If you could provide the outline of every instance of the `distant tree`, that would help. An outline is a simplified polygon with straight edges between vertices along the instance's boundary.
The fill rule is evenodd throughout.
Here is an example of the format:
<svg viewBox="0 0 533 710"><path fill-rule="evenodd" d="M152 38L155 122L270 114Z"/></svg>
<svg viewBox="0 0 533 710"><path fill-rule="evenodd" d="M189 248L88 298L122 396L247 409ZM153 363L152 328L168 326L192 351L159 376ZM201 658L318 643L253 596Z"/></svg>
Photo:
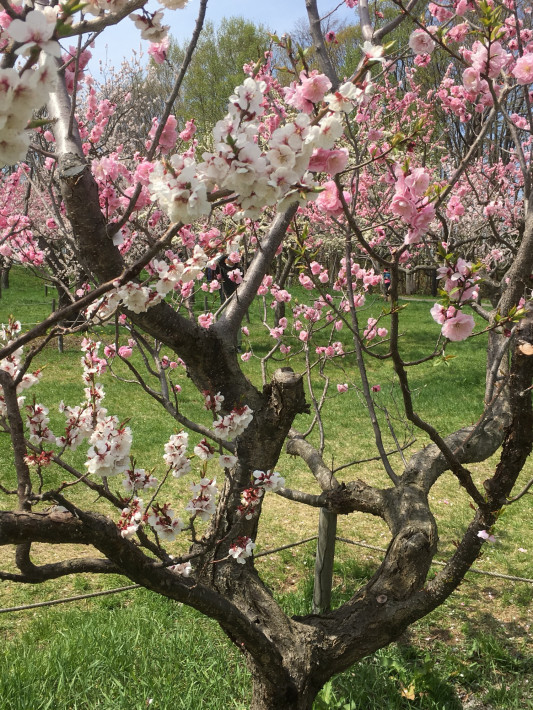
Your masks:
<svg viewBox="0 0 533 710"><path fill-rule="evenodd" d="M264 26L258 25L239 17L224 18L218 26L210 22L206 23L193 58L183 82L179 96L174 105L174 112L181 122L194 117L200 135L208 133L224 111L228 97L242 80L243 66L263 59L270 43L268 31ZM171 39L166 63L162 65L153 65L150 69L149 81L155 87L160 84L161 96L165 96L173 82L173 75L179 69L186 51L186 44L177 44Z"/></svg>

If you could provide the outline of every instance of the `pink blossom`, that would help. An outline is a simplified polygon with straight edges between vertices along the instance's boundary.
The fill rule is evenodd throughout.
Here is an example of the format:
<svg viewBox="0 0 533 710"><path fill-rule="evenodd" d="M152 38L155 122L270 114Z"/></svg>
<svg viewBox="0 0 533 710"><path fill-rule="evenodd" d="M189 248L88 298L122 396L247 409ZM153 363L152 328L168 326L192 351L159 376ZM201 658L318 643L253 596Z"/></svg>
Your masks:
<svg viewBox="0 0 533 710"><path fill-rule="evenodd" d="M128 346L121 346L118 351L119 356L123 358L127 358L131 357L132 353L132 348Z"/></svg>
<svg viewBox="0 0 533 710"><path fill-rule="evenodd" d="M379 384L371 386L371 390L374 392L378 392L381 391L381 386Z"/></svg>
<svg viewBox="0 0 533 710"><path fill-rule="evenodd" d="M168 45L168 37L164 37L160 42L156 43L152 42L148 48L148 53L152 58L156 64L164 64L166 57L167 59Z"/></svg>
<svg viewBox="0 0 533 710"><path fill-rule="evenodd" d="M446 310L440 303L435 303L433 307L429 310L433 318L438 324L443 325L446 319Z"/></svg>
<svg viewBox="0 0 533 710"><path fill-rule="evenodd" d="M323 191L317 196L316 203L317 207L322 211L332 215L336 216L342 213L342 204L339 198L337 187L334 181L329 181L323 184Z"/></svg>
<svg viewBox="0 0 533 710"><path fill-rule="evenodd" d="M405 193L403 194L399 193L394 196L390 208L392 213L403 218L404 220L408 222L412 219L416 212L416 207L412 201Z"/></svg>
<svg viewBox="0 0 533 710"><path fill-rule="evenodd" d="M348 391L348 384L346 383L342 384L337 384L337 389L340 394L344 393Z"/></svg>
<svg viewBox="0 0 533 710"><path fill-rule="evenodd" d="M237 209L233 203L229 203L225 205L224 206L222 210L224 215L232 217L237 211Z"/></svg>
<svg viewBox="0 0 533 710"><path fill-rule="evenodd" d="M466 91L477 94L480 90L481 82L480 75L479 71L472 67L468 67L463 73L463 84Z"/></svg>
<svg viewBox="0 0 533 710"><path fill-rule="evenodd" d="M446 213L448 218L452 221L458 221L459 217L463 216L465 212L465 208L458 196L452 196L449 200Z"/></svg>
<svg viewBox="0 0 533 710"><path fill-rule="evenodd" d="M418 28L411 33L409 40L409 46L416 55L431 54L435 46L435 42L425 30Z"/></svg>
<svg viewBox="0 0 533 710"><path fill-rule="evenodd" d="M211 326L214 320L213 314L211 313L205 313L198 316L198 322L200 326L207 329Z"/></svg>
<svg viewBox="0 0 533 710"><path fill-rule="evenodd" d="M302 72L300 75L302 96L308 101L314 103L322 102L326 92L331 88L331 82L325 74L320 74L317 70L313 70L308 77Z"/></svg>
<svg viewBox="0 0 533 710"><path fill-rule="evenodd" d="M518 59L514 68L511 73L517 79L517 83L523 85L529 84L533 82L533 53L525 54Z"/></svg>
<svg viewBox="0 0 533 710"><path fill-rule="evenodd" d="M430 13L440 22L445 22L453 16L453 13L449 9L444 7L440 4L430 3L428 7Z"/></svg>
<svg viewBox="0 0 533 710"><path fill-rule="evenodd" d="M228 278L233 282L237 284L238 284L242 283L243 279L243 277L242 273L240 269L235 269L233 270L228 272Z"/></svg>
<svg viewBox="0 0 533 710"><path fill-rule="evenodd" d="M469 27L467 23L462 23L451 28L446 36L451 40L457 42L461 42L465 39L469 32Z"/></svg>
<svg viewBox="0 0 533 710"><path fill-rule="evenodd" d="M193 119L186 122L186 126L184 130L181 131L179 135L180 139L186 141L190 141L196 132L196 127Z"/></svg>
<svg viewBox="0 0 533 710"><path fill-rule="evenodd" d="M466 339L471 335L475 325L474 318L470 315L458 311L456 316L447 320L442 327L442 335L452 341L461 341Z"/></svg>
<svg viewBox="0 0 533 710"><path fill-rule="evenodd" d="M247 362L251 358L252 354L251 350L242 354L241 355L241 359L243 362Z"/></svg>
<svg viewBox="0 0 533 710"><path fill-rule="evenodd" d="M485 530L482 530L477 533L477 537L489 542L496 542L496 538Z"/></svg>
<svg viewBox="0 0 533 710"><path fill-rule="evenodd" d="M424 67L431 63L431 56L428 54L420 54L415 56L414 60L414 64L419 67Z"/></svg>
<svg viewBox="0 0 533 710"><path fill-rule="evenodd" d="M306 289L309 290L313 289L314 285L312 279L307 275L303 273L302 272L299 276L299 281L302 286Z"/></svg>

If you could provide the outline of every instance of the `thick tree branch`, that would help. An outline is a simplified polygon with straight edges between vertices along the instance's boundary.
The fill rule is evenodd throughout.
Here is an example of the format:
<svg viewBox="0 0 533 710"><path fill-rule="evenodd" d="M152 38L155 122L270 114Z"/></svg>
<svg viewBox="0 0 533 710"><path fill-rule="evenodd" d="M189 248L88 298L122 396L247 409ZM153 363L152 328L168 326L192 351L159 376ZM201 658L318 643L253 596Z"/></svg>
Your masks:
<svg viewBox="0 0 533 710"><path fill-rule="evenodd" d="M274 259L277 250L284 238L287 230L298 209L298 203L294 202L283 212L276 216L269 231L262 239L242 282L234 294L229 305L221 317L213 327L216 332L222 337L234 339L234 335L237 331L247 310L251 304L264 277Z"/></svg>
<svg viewBox="0 0 533 710"><path fill-rule="evenodd" d="M327 76L331 82L332 86L332 91L336 91L339 85L339 80L328 53L321 26L321 22L316 0L306 0L306 7L310 29L318 62L321 72Z"/></svg>

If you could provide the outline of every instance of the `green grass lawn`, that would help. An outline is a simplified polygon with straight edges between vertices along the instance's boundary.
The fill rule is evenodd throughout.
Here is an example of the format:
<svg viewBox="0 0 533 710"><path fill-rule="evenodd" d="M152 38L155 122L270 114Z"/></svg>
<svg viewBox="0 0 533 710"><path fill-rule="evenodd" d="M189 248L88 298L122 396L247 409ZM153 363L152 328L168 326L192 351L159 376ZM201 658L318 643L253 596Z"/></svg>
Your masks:
<svg viewBox="0 0 533 710"><path fill-rule="evenodd" d="M53 608L0 615L0 632L4 641L0 655L0 709L135 708L246 708L249 701L250 680L236 649L223 636L216 625L188 608L140 590ZM533 708L533 650L531 640L533 585L470 574L450 601L413 627L400 641L334 679L317 700L316 708L456 710L475 698L484 710ZM446 434L476 420L481 413L485 335L450 346L448 353L458 355L447 365L429 362L409 371L416 411ZM326 404L326 462L338 466L375 455L368 416L359 395L354 355L334 362L328 374L333 382ZM162 448L177 424L136 386L119 383L106 373L102 379L106 389L105 407L124 420L132 415L133 451L138 466L163 471ZM486 546L479 569L533 578L531 559L531 496L525 496L519 504L508 508L496 530L497 543ZM258 559L257 567L289 613L300 614L310 612L314 542ZM63 354L52 342L39 357L35 366L46 365L41 382L28 393L49 406L52 426L58 433L62 418L56 408L61 400L73 406L83 399L78 338L66 342ZM316 534L317 512L268 495L259 531L258 550L266 550ZM446 473L432 490L430 500L440 530L439 557L445 559L471 515L469 501L452 476ZM128 584L125 579L89 576L25 586L3 582L0 586L0 606L6 607ZM0 323L12 313L27 327L50 312L53 295L22 271L13 268L10 287L0 298ZM334 576L334 605L340 604L379 565L380 552L339 543ZM373 360L369 368L369 381L382 387L375 396L387 448L394 448L386 417L394 422L396 437L402 442L411 436L410 427L399 417L399 392L389 363ZM402 352L414 360L432 350L440 329L429 316L430 302L403 301L407 306L402 312ZM384 523L360 514L339 518L339 536L385 548L390 537ZM254 357L242 366L253 383L261 387L260 359L273 343L261 324L263 307L259 298L249 313ZM180 405L184 415L210 423L200 398L181 369L176 371L175 382L181 384ZM300 460L283 454L278 467L290 487L316 491L316 486ZM362 478L377 485L388 485L381 466L375 461L342 469L339 480ZM9 487L15 483L10 452L5 435L0 436L0 479ZM171 483L172 500L187 501L192 475ZM383 299L369 296L360 321L383 312ZM496 459L471 467L478 484L492 472ZM63 553L35 545L36 560L45 561ZM52 467L45 472L47 486L63 480L66 474ZM302 355L293 355L288 363L297 371L303 371ZM0 547L0 564L6 569L12 552ZM71 458L74 464L83 468L85 446ZM323 380L314 369L312 383L319 397ZM83 505L94 506L94 495L79 491ZM311 418L301 415L295 425L305 431ZM335 384L347 382L352 388L339 396ZM427 443L417 432L415 444L405 455ZM268 372L288 362L274 360L267 363ZM347 329L335 336L349 348ZM112 329L106 328L98 336L112 341ZM401 458L397 455L390 459L401 473ZM532 474L531 464L522 476L524 483ZM180 540L175 550L183 549L188 541Z"/></svg>

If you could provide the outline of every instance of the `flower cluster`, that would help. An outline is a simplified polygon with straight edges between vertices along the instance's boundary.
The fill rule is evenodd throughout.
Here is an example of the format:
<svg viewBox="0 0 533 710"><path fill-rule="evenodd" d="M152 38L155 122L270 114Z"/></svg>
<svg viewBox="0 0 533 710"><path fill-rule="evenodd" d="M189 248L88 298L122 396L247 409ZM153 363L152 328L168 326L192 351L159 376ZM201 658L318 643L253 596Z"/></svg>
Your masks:
<svg viewBox="0 0 533 710"><path fill-rule="evenodd" d="M269 470L265 472L260 470L255 470L252 474L254 478L254 485L268 491L275 492L284 486L285 480L278 472Z"/></svg>
<svg viewBox="0 0 533 710"><path fill-rule="evenodd" d="M425 195L428 189L430 181L430 174L423 168L414 168L406 173L402 167L398 165L395 169L395 193L390 206L391 212L402 219L409 229L405 242L409 244L417 244L427 231L435 215L435 208Z"/></svg>
<svg viewBox="0 0 533 710"><path fill-rule="evenodd" d="M442 335L452 341L461 341L466 339L472 334L475 324L473 316L464 313L453 306L446 308L440 304L435 304L431 310L432 316L436 322L442 325Z"/></svg>
<svg viewBox="0 0 533 710"><path fill-rule="evenodd" d="M137 497L133 497L129 502L128 506L122 510L117 526L123 538L130 539L137 531L143 520L144 513L143 508L143 500Z"/></svg>
<svg viewBox="0 0 533 710"><path fill-rule="evenodd" d="M246 405L234 408L228 415L218 417L213 424L213 429L216 435L221 438L230 441L241 435L249 425L253 418L253 411Z"/></svg>
<svg viewBox="0 0 533 710"><path fill-rule="evenodd" d="M237 509L240 515L249 521L253 517L264 493L264 489L259 487L251 487L242 491L240 504Z"/></svg>
<svg viewBox="0 0 533 710"><path fill-rule="evenodd" d="M155 504L152 505L152 513L146 516L146 521L156 533L161 540L168 541L174 540L179 533L184 529L183 521L178 517L176 517L174 511L170 508L170 504L166 503L162 506Z"/></svg>
<svg viewBox="0 0 533 710"><path fill-rule="evenodd" d="M26 424L30 434L29 438L30 442L36 445L40 445L45 442L56 443L56 437L49 428L49 419L48 415L49 411L44 405L35 403L26 406L27 414Z"/></svg>
<svg viewBox="0 0 533 710"><path fill-rule="evenodd" d="M125 472L126 477L123 481L123 485L126 491L132 494L136 491L157 487L159 481L149 473L145 471L145 469L134 468L132 469L127 469Z"/></svg>
<svg viewBox="0 0 533 710"><path fill-rule="evenodd" d="M455 262L449 259L447 254L446 259L446 265L438 269L438 274L440 278L445 280L444 289L446 295L445 304L436 303L430 311L434 320L442 326L442 335L452 341L463 341L472 334L475 324L473 316L464 313L459 309L468 302L477 300L479 295L479 283L480 277L476 267L472 263L459 258Z"/></svg>
<svg viewBox="0 0 533 710"><path fill-rule="evenodd" d="M235 559L240 564L245 564L247 558L251 557L256 546L256 544L247 536L237 537L234 543L230 546L229 555Z"/></svg>
<svg viewBox="0 0 533 710"><path fill-rule="evenodd" d="M21 347L7 357L0 361L0 369L8 374L13 380L17 379L20 372L23 351ZM2 324L0 328L0 339L4 345L8 345L14 341L21 330L21 323L11 318L7 324ZM30 373L26 372L22 377L17 385L16 391L18 396L22 392L38 382L41 376L41 370ZM0 416L6 416L7 412L2 388L0 385ZM18 398L18 404L19 408L23 406L25 399L23 395Z"/></svg>
<svg viewBox="0 0 533 710"><path fill-rule="evenodd" d="M128 467L130 450L132 439L130 428L121 424L116 416L105 416L98 421L89 440L90 447L87 454L87 460L85 464L89 473L94 473L100 476L110 477L126 471Z"/></svg>
<svg viewBox="0 0 533 710"><path fill-rule="evenodd" d="M187 505L186 510L190 512L193 516L197 516L202 520L207 521L215 511L215 498L218 492L215 479L202 478L198 484L191 483L191 489L194 495Z"/></svg>
<svg viewBox="0 0 533 710"><path fill-rule="evenodd" d="M50 7L43 10L31 10L26 16L25 20L13 19L6 28L7 35L16 42L23 43L16 53L27 56L34 48L44 51L36 68L25 67L21 75L13 68L0 69L0 166L13 164L25 157L31 136L25 130L27 122L31 119L34 110L46 103L49 93L53 88L57 77L53 57L60 57L60 48L58 43L52 39L55 30L57 19L57 9Z"/></svg>
<svg viewBox="0 0 533 710"><path fill-rule="evenodd" d="M206 183L197 176L197 165L193 158L175 154L166 163L160 162L156 163L150 175L149 188L153 199L158 201L172 223L181 222L187 224L200 217L210 215L211 207L207 199Z"/></svg>
<svg viewBox="0 0 533 710"><path fill-rule="evenodd" d="M183 431L179 433L172 435L164 447L165 453L163 457L166 464L171 471L174 477L178 478L188 473L191 469L190 461L186 454L188 443L188 433Z"/></svg>

